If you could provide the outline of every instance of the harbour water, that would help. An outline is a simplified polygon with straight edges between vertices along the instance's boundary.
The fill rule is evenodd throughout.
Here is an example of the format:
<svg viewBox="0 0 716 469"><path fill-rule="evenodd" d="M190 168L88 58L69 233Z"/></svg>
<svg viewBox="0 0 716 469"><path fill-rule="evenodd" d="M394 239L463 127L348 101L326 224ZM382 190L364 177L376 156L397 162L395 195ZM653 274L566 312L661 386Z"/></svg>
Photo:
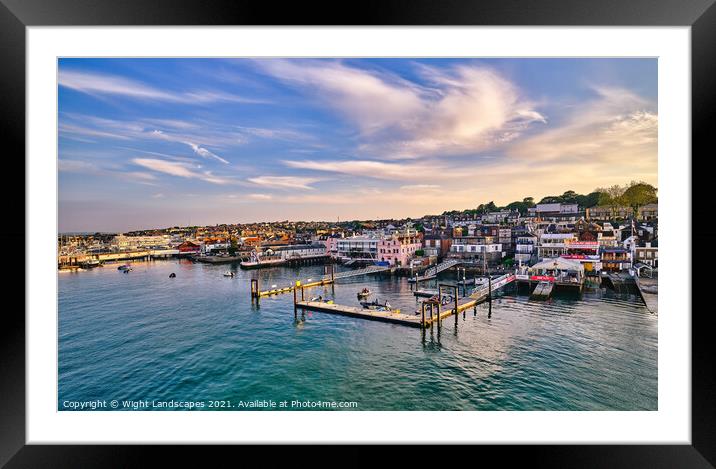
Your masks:
<svg viewBox="0 0 716 469"><path fill-rule="evenodd" d="M235 265L195 264L189 261L168 260L133 264L133 271L124 275L114 265L59 275L58 360L58 410L68 410L62 402L117 401L228 401L234 406L208 410L236 410L238 402L269 401L356 402L355 410L657 410L657 317L649 312L637 295L598 290L571 297L558 296L547 302L534 302L511 287L494 301L490 318L487 303L459 318L457 329L452 318L445 320L441 331L418 329L327 314L309 313L295 322L291 294L261 299L260 306L251 305L249 279L258 276L263 288L289 285L294 279L319 279L324 266L283 267L244 272ZM404 312L414 311L417 304L406 278L363 276L313 290L309 295L335 299L335 303L357 305L356 292L367 286L379 300L386 300ZM222 276L227 269L236 272L233 278Z"/></svg>

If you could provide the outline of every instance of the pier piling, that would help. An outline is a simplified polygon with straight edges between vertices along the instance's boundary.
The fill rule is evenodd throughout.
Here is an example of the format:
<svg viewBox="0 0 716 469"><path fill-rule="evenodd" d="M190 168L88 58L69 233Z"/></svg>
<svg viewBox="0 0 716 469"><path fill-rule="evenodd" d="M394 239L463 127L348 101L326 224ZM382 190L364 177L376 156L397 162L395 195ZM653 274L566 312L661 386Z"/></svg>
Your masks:
<svg viewBox="0 0 716 469"><path fill-rule="evenodd" d="M294 318L297 319L297 295L295 287L293 290L293 296L294 314Z"/></svg>

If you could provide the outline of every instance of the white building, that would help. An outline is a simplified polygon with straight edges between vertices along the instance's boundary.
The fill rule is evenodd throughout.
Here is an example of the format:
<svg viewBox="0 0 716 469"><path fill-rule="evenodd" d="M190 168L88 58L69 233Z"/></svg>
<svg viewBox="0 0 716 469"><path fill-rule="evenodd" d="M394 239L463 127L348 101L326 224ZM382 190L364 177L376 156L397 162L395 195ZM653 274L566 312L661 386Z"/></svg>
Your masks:
<svg viewBox="0 0 716 469"><path fill-rule="evenodd" d="M281 246L272 248L274 255L280 255L282 259L286 260L314 258L326 256L326 249L325 245L316 243L317 244L293 245Z"/></svg>
<svg viewBox="0 0 716 469"><path fill-rule="evenodd" d="M571 241L576 241L576 235L573 233L545 233L540 236L538 246L538 255L539 259L554 258L559 257L567 253L567 243Z"/></svg>
<svg viewBox="0 0 716 469"><path fill-rule="evenodd" d="M377 259L378 251L378 245L382 238L377 236L355 236L339 239L336 243L336 257L346 259Z"/></svg>
<svg viewBox="0 0 716 469"><path fill-rule="evenodd" d="M497 243L493 244L462 244L458 241L453 241L453 244L451 245L450 252L460 253L464 252L475 253L481 253L485 252L489 253L496 252L502 252L502 245Z"/></svg>
<svg viewBox="0 0 716 469"><path fill-rule="evenodd" d="M114 237L112 244L117 247L121 251L151 248L164 247L168 246L171 240L171 236L167 235L147 236L128 236L121 234Z"/></svg>
<svg viewBox="0 0 716 469"><path fill-rule="evenodd" d="M537 236L527 235L517 237L515 247L515 263L528 265L536 256L537 250L537 240L538 242Z"/></svg>

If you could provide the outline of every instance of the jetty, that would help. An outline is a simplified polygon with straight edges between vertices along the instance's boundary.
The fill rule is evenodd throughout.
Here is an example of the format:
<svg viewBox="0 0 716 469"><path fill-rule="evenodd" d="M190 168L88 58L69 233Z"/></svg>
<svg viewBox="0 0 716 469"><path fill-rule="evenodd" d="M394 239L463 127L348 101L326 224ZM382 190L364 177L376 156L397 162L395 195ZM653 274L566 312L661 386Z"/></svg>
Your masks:
<svg viewBox="0 0 716 469"><path fill-rule="evenodd" d="M273 288L266 290L260 290L259 279L251 279L250 283L251 299L257 299L262 297L290 293L301 289L333 284L338 280L340 280L365 275L374 274L390 270L389 266L369 266L364 268L339 272L335 272L333 264L326 266L325 273L320 280L314 281L311 278L306 281L296 281L291 285Z"/></svg>
<svg viewBox="0 0 716 469"><path fill-rule="evenodd" d="M551 296L554 285L555 284L549 281L540 281L530 295L530 299L541 300L548 300Z"/></svg>
<svg viewBox="0 0 716 469"><path fill-rule="evenodd" d="M635 277L635 282L641 297L649 311L658 315L658 278Z"/></svg>
<svg viewBox="0 0 716 469"><path fill-rule="evenodd" d="M366 308L343 305L314 301L297 301L294 308L305 310L346 316L377 321L398 324L417 328L421 327L420 318L414 315L410 315L402 313L398 310L386 311L379 311Z"/></svg>
<svg viewBox="0 0 716 469"><path fill-rule="evenodd" d="M297 289L294 289L294 313L296 317L298 309L341 315L402 325L421 328L431 327L435 323L441 328L441 321L454 314L456 323L460 313L472 308L476 311L476 306L486 301L491 301L493 292L513 282L516 278L514 274L506 274L494 279L490 279L487 285L483 285L475 289L468 297L459 298L459 286L442 284L438 288L438 297L436 301L431 298L422 302L420 311L416 314L408 315L397 310L387 311L379 311L351 306L315 301L306 301L303 292L307 285L297 287L301 292L301 300L298 299ZM442 292L446 289L452 290L451 301L443 305Z"/></svg>

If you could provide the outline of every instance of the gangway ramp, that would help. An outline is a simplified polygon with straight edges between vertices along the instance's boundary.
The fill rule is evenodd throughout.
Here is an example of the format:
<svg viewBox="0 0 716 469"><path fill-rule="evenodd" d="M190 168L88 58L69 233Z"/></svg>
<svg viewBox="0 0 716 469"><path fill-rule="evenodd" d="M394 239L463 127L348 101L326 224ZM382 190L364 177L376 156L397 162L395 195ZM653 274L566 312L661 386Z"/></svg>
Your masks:
<svg viewBox="0 0 716 469"><path fill-rule="evenodd" d="M349 278L359 276L378 273L390 270L390 266L374 266L376 265L354 270L348 270L340 272L335 272L332 276L329 274L323 276L323 280L336 280Z"/></svg>
<svg viewBox="0 0 716 469"><path fill-rule="evenodd" d="M417 276L413 278L407 280L412 283L431 279L437 277L437 275L443 271L462 263L462 261L455 259L449 259L440 263L425 270L422 276Z"/></svg>

